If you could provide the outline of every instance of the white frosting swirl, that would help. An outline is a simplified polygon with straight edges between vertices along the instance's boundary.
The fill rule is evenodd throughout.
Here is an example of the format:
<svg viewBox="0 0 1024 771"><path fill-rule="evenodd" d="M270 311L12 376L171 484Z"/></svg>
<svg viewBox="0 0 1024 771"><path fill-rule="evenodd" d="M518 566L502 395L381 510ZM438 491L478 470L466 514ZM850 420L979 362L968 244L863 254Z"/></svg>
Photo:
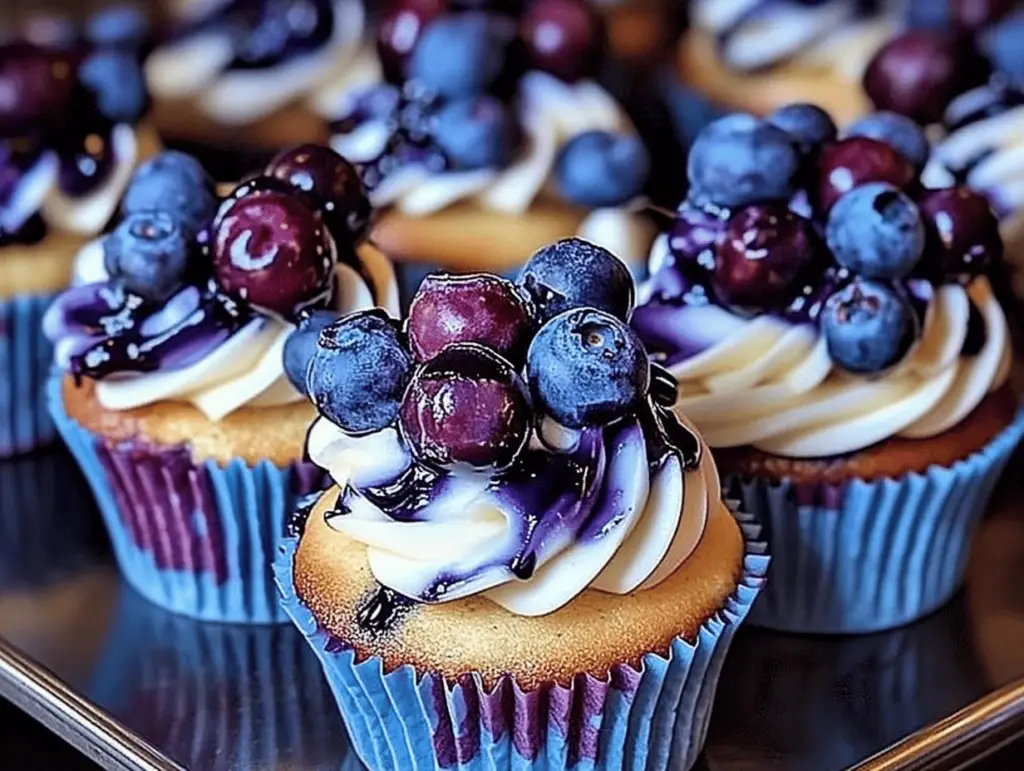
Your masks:
<svg viewBox="0 0 1024 771"><path fill-rule="evenodd" d="M305 98L333 80L355 61L361 49L365 24L365 13L361 0L336 0L333 4L335 16L332 37L317 50L288 59L272 67L249 70L228 69L235 54L228 32L216 29L204 30L159 47L147 58L146 75L150 92L158 99L191 98L205 114L225 125L243 125L257 121L300 99ZM185 12L197 17L215 11L215 7L187 8Z"/></svg>
<svg viewBox="0 0 1024 771"><path fill-rule="evenodd" d="M104 379L96 382L96 398L105 409L120 411L168 400L191 403L214 422L244 406L265 407L295 402L304 399L285 377L282 356L284 345L295 326L284 321L261 316L253 320L201 360L185 368ZM352 267L339 263L337 267L337 294L334 307L343 314L379 306L394 314L398 313L397 283L390 261L370 244L359 249L359 256L371 278L372 288ZM103 281L108 278L103 262L102 239L86 246L78 255L74 272L76 283ZM57 345L56 356L58 365L65 367L72 352Z"/></svg>
<svg viewBox="0 0 1024 771"><path fill-rule="evenodd" d="M479 593L517 615L538 616L556 611L586 589L622 594L653 588L674 572L696 549L709 517L722 506L718 473L710 452L703 445L699 467L685 471L678 455L671 451L652 473L643 434L635 418L625 418L615 447L607 447L594 474L605 485L626 481L598 505L616 506L615 512L604 511L608 523L596 536L566 537L540 553L537 566L529 578L517 578L501 560L519 544L514 518L521 516L507 506L493 490L494 481L489 475L468 473L454 477L443 493L417 513L416 521L397 521L355 489L397 477L412 462L396 429L391 428L363 437L351 437L322 417L309 432L308 449L311 460L324 468L345 491L346 514L329 518L330 527L367 546L370 567L379 583L409 597L422 597L425 588L442 576L454 578L434 601L448 601ZM558 452L571 452L580 438L579 433L548 425L547 432L561 434ZM537 436L531 446L541 447Z"/></svg>

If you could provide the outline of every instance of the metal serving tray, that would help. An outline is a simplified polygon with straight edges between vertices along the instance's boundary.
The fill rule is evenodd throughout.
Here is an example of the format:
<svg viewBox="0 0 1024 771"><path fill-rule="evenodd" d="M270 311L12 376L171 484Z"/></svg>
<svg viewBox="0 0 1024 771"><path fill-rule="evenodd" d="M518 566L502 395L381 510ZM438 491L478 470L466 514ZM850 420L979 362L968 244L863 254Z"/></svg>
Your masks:
<svg viewBox="0 0 1024 771"><path fill-rule="evenodd" d="M153 771L361 771L311 651L291 626L251 628L201 624L155 609L123 584L111 562L84 482L63 450L0 464L0 692L106 768ZM790 637L746 628L738 634L721 680L709 740L700 768L704 771L816 771L963 768L1024 731L1024 657L1024 526L1024 511L1016 511L1024 480L1006 484L976 540L967 588L952 604L917 625L890 633L850 638Z"/></svg>

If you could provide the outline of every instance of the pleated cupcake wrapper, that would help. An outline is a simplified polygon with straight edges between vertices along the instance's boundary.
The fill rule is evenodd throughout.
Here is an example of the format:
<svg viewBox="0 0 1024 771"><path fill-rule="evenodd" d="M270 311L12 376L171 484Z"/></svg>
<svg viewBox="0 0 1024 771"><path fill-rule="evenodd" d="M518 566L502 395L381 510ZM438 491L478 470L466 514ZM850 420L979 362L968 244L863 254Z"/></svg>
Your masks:
<svg viewBox="0 0 1024 771"><path fill-rule="evenodd" d="M128 581L147 599L169 610L205 620L242 623L280 623L288 620L279 604L273 578L272 563L285 532L287 520L301 497L322 487L326 477L315 465L298 463L282 469L265 460L251 466L236 458L223 467L212 461L194 462L187 446L158 446L139 440L113 442L82 427L65 413L62 402L60 373L55 373L48 386L49 406L58 429L87 478L107 526L120 569Z"/></svg>
<svg viewBox="0 0 1024 771"><path fill-rule="evenodd" d="M1009 458L1024 434L1024 409L986 447L949 468L934 466L923 472L874 481L853 480L842 485L802 485L786 479L781 482L727 476L724 487L763 522L773 557L771 580L749 616L752 624L782 631L806 633L863 633L893 628L921 618L947 602L962 584L973 533Z"/></svg>
<svg viewBox="0 0 1024 771"><path fill-rule="evenodd" d="M288 626L208 624L168 612L147 602L131 588L124 585L102 654L85 691L89 699L190 769L232 768L245 769L273 768L284 757L294 768L327 768L345 750L342 742L329 742L309 724L309 714L330 714L333 702L316 657L302 639Z"/></svg>
<svg viewBox="0 0 1024 771"><path fill-rule="evenodd" d="M489 690L477 674L468 674L453 685L434 673L418 673L409 664L386 673L379 657L360 661L323 630L296 596L291 574L296 540L286 540L276 568L284 606L319 657L359 758L373 771L506 771L584 769L683 771L691 767L702 749L721 667L732 637L760 590L769 563L754 517L737 513L747 543L742 581L724 607L703 625L694 644L677 638L666 654L648 653L639 667L617 664L606 679L579 674L567 685L552 683L524 692L510 676Z"/></svg>
<svg viewBox="0 0 1024 771"><path fill-rule="evenodd" d="M42 318L53 299L53 295L29 295L0 300L0 457L10 457L51 443L57 434L46 407L45 387L52 362L53 348L42 332Z"/></svg>

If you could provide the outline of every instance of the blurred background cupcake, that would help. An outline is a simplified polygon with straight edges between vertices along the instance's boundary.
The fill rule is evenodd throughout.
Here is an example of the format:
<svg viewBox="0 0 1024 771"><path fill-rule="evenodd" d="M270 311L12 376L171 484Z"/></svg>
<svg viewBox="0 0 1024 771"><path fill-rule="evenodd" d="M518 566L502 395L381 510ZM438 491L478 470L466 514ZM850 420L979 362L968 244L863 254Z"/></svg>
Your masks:
<svg viewBox="0 0 1024 771"><path fill-rule="evenodd" d="M754 622L793 632L861 632L897 626L929 613L948 599L962 581L971 534L1011 453L1024 432L1017 394L1008 382L1012 360L1007 317L994 292L1004 251L997 220L985 197L965 187L923 189L918 178L929 149L921 129L904 120L895 133L837 139L833 121L819 108L798 105L775 111L766 120L738 113L711 123L695 142L689 160L690 195L652 253L651 274L632 322L649 348L679 381L678 409L700 428L745 507L764 517L775 559L771 584L751 614Z"/></svg>
<svg viewBox="0 0 1024 771"><path fill-rule="evenodd" d="M79 20L27 18L12 14L8 19L7 37L0 45L0 87L5 95L0 113L0 363L0 457L23 452L53 440L54 432L42 396L52 351L41 331L41 317L54 294L68 284L74 255L80 245L107 225L136 163L156 151L159 140L145 121L148 99L140 68L141 44L134 35L114 35L101 18Z"/></svg>
<svg viewBox="0 0 1024 771"><path fill-rule="evenodd" d="M48 404L62 434L88 478L109 528L121 571L143 595L166 608L209 620L268 622L282 618L270 577L270 563L296 498L319 487L319 471L302 461L302 443L313 410L286 376L284 361L293 354L290 340L298 322L308 329L322 323L318 309L396 308L397 292L391 267L379 252L361 243L371 211L354 168L326 147L304 146L277 157L271 165L218 201L212 182L194 158L177 152L163 153L142 166L132 180L121 206L121 219L110 233L85 247L76 258L76 286L59 296L43 323L56 348L57 367L48 385Z"/></svg>

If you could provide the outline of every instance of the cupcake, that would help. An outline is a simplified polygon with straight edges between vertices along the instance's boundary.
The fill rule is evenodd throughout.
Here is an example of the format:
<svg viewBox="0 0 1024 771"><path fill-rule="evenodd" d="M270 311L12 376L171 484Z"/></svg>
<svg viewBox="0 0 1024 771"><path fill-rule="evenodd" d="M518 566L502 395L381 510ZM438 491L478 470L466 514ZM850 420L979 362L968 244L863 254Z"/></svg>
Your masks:
<svg viewBox="0 0 1024 771"><path fill-rule="evenodd" d="M327 139L323 124L304 103L308 97L354 64L361 49L365 23L363 0L312 0L300 3L265 0L176 0L167 4L169 34L153 50L146 62L146 77L154 97L154 116L163 134L176 140L215 144L238 150L239 146L273 151L297 143Z"/></svg>
<svg viewBox="0 0 1024 771"><path fill-rule="evenodd" d="M359 164L374 204L385 209L375 227L374 239L385 253L404 264L456 272L515 273L525 257L547 242L577 234L594 241L614 237L607 245L641 270L653 233L646 220L631 212L630 204L644 192L650 166L649 154L622 106L594 80L606 41L602 19L582 0L533 0L493 10L466 10L458 3L396 3L381 19L374 67L379 75L370 83L345 77L320 96L320 108L330 125L332 147ZM373 68L354 68L360 74Z"/></svg>
<svg viewBox="0 0 1024 771"><path fill-rule="evenodd" d="M86 239L104 229L138 159L154 152L158 142L152 132L139 124L148 104L135 53L129 48L80 41L68 50L38 47L19 40L0 45L0 89L6 95L0 107L0 284L0 457L11 456L51 442L55 434L42 397L52 351L41 333L41 317L54 294L67 285L75 252Z"/></svg>
<svg viewBox="0 0 1024 771"><path fill-rule="evenodd" d="M542 249L530 259L517 285L492 274L437 274L424 282L402 324L378 311L345 316L325 329L306 369L308 389L320 412L308 435L308 454L336 483L297 514L276 567L285 607L319 656L360 759L373 769L544 767L691 768L701 748L721 664L735 629L759 590L768 563L751 522L722 499L715 463L698 434L668 411L675 385L650 359L628 324L634 287L623 264L602 248L571 238ZM342 380L335 372L363 373Z"/></svg>
<svg viewBox="0 0 1024 771"><path fill-rule="evenodd" d="M244 622L281 621L269 566L296 498L320 487L322 477L314 466L302 462L303 435L314 412L285 374L285 362L304 351L329 307L350 311L377 306L396 308L396 285L387 260L362 240L370 210L354 168L326 147L306 146L279 155L261 174L242 183L219 202L204 169L191 156L169 151L144 164L133 178L122 203L120 221L109 234L85 247L76 258L76 286L59 296L44 318L45 333L55 342L57 368L47 387L48 405L60 431L89 480L110 533L121 571L141 594L164 608L203 619Z"/></svg>
<svg viewBox="0 0 1024 771"><path fill-rule="evenodd" d="M690 196L653 250L650 278L632 323L653 355L679 380L677 409L691 418L705 436L743 507L764 517L775 560L772 582L751 616L757 623L788 631L861 632L897 626L933 611L950 597L962 581L970 536L1024 427L1016 394L1007 382L1012 359L1006 316L992 289L1003 251L997 220L984 197L966 188L922 189L914 162L899 146L862 135L838 140L825 112L803 105L779 112L773 123L744 114L729 115L704 129L689 159Z"/></svg>

